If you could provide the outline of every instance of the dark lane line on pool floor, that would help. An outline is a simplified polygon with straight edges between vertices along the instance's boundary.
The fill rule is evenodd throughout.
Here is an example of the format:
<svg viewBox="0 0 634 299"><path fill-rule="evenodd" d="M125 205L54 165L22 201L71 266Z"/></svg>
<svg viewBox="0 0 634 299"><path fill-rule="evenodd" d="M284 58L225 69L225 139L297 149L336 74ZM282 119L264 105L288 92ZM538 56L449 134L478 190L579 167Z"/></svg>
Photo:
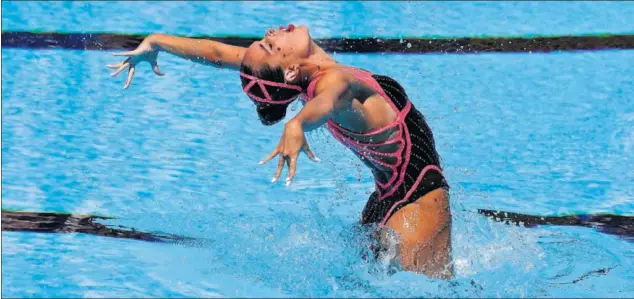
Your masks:
<svg viewBox="0 0 634 299"><path fill-rule="evenodd" d="M210 241L200 239L169 234L144 232L122 226L103 225L95 220L107 220L116 218L103 216L48 212L29 212L2 210L2 231L14 231L48 233L82 233L115 238L130 239L151 242L180 244L194 246L207 246ZM584 215L546 216L529 215L510 212L482 209L478 209L478 213L499 222L509 225L523 226L529 228L539 226L576 226L592 228L602 233L613 235L628 241L634 241L634 216L626 216L606 214Z"/></svg>
<svg viewBox="0 0 634 299"><path fill-rule="evenodd" d="M133 239L143 241L160 243L188 244L193 245L201 241L193 238L169 234L144 232L122 226L109 226L96 222L96 220L107 220L116 218L92 215L81 215L65 213L45 212L28 212L8 211L2 210L2 231L15 231L45 233L82 233L100 236L124 239Z"/></svg>
<svg viewBox="0 0 634 299"><path fill-rule="evenodd" d="M528 228L540 226L574 226L592 228L602 233L618 236L620 238L629 241L634 242L634 216L626 216L610 214L587 214L555 216L545 216L531 215L509 212L484 209L478 209L478 213L490 218L496 221L511 225L523 226Z"/></svg>
<svg viewBox="0 0 634 299"><path fill-rule="evenodd" d="M485 37L471 37L405 38L324 38L315 40L321 47L330 52L345 53L447 53L457 54L499 52L543 52L618 49L634 49L634 34L625 34L621 35L591 35L569 36ZM100 33L68 33L44 32L5 31L2 35L2 46L8 48L45 49L102 50L113 50L134 49L147 35ZM262 39L258 37L233 37L191 36L194 38L209 39L233 45L247 47L253 42Z"/></svg>

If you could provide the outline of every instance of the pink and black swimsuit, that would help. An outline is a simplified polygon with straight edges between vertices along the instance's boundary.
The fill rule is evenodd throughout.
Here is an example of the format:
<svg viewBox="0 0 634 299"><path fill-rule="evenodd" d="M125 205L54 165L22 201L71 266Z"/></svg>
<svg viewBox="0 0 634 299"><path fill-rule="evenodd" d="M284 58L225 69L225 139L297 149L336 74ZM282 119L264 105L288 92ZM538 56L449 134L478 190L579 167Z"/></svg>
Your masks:
<svg viewBox="0 0 634 299"><path fill-rule="evenodd" d="M406 205L415 201L424 195L438 188L449 188L441 170L439 156L436 150L433 135L423 116L409 100L403 88L394 80L385 76L375 75L359 69L350 69L353 75L387 100L398 116L394 122L382 128L362 133L349 131L330 119L326 125L335 138L354 152L374 173L376 190L370 197L363 211L361 221L362 225L377 224L381 228L395 212ZM259 109L272 109L279 106L285 113L286 106L297 96L287 99L273 99L267 89L293 89L300 92L305 101L310 101L314 96L314 89L321 75L315 76L305 91L298 86L264 80L245 73L240 73L244 83L244 92L255 102ZM276 116L277 120L284 116L282 114Z"/></svg>
<svg viewBox="0 0 634 299"><path fill-rule="evenodd" d="M450 188L442 174L439 156L436 150L433 135L422 114L416 109L408 98L403 88L394 80L385 76L375 75L359 69L353 69L353 75L387 100L399 117L391 124L382 128L362 133L353 132L344 128L331 119L326 126L335 138L354 152L366 165L372 169L375 179L376 190L370 197L363 211L361 220L362 224L377 224L382 227L395 212L404 206L415 201L424 195L438 188ZM319 78L318 76L310 82L306 94L306 100L310 101L314 95L314 89Z"/></svg>

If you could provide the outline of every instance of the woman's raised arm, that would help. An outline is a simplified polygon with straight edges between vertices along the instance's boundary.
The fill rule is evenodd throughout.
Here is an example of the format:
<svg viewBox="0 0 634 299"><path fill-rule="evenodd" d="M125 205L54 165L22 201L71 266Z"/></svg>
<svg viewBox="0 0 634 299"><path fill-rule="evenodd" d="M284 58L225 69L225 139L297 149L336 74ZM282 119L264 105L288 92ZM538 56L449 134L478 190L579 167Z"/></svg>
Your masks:
<svg viewBox="0 0 634 299"><path fill-rule="evenodd" d="M108 65L109 68L117 70L110 75L116 76L128 67L128 76L124 88L127 89L131 83L135 70L136 65L140 62L145 61L149 63L157 75L162 76L163 74L160 70L157 63L157 58L160 51L166 52L188 60L207 65L235 70L239 69L246 48L242 47L234 46L206 39L198 39L174 36L163 34L152 34L144 39L142 43L134 50L126 52L114 53L113 56L128 56L123 62L116 64Z"/></svg>

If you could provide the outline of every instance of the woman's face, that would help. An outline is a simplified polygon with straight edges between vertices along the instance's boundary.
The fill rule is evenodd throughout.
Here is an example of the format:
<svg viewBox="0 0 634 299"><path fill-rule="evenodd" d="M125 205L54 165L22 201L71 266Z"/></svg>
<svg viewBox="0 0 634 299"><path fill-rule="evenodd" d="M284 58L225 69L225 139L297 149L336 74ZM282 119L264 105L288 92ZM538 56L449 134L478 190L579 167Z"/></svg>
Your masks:
<svg viewBox="0 0 634 299"><path fill-rule="evenodd" d="M298 63L303 59L308 58L311 52L311 45L312 41L307 26L301 26L295 27L291 24L286 27L281 26L277 29L269 29L262 40L253 43L247 49L244 55L243 63L248 65L257 70L266 63L273 68L280 66L285 68L293 64Z"/></svg>

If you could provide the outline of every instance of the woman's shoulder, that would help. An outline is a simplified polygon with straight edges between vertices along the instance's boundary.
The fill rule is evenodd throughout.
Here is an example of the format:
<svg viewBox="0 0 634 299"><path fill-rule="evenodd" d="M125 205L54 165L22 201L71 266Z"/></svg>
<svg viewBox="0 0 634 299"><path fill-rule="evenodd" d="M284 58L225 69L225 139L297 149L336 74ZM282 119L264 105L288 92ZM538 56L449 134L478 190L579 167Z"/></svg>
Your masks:
<svg viewBox="0 0 634 299"><path fill-rule="evenodd" d="M354 76L348 71L342 67L333 67L321 71L317 73L316 78L316 82L315 91L318 92L326 88L330 88L334 86L348 85L354 80Z"/></svg>
<svg viewBox="0 0 634 299"><path fill-rule="evenodd" d="M336 84L357 85L371 89L375 89L374 81L386 79L394 80L386 76L377 75L367 70L355 67L341 65L339 66L333 67L320 71L316 77L314 89L316 94L317 93L325 88L329 88Z"/></svg>

